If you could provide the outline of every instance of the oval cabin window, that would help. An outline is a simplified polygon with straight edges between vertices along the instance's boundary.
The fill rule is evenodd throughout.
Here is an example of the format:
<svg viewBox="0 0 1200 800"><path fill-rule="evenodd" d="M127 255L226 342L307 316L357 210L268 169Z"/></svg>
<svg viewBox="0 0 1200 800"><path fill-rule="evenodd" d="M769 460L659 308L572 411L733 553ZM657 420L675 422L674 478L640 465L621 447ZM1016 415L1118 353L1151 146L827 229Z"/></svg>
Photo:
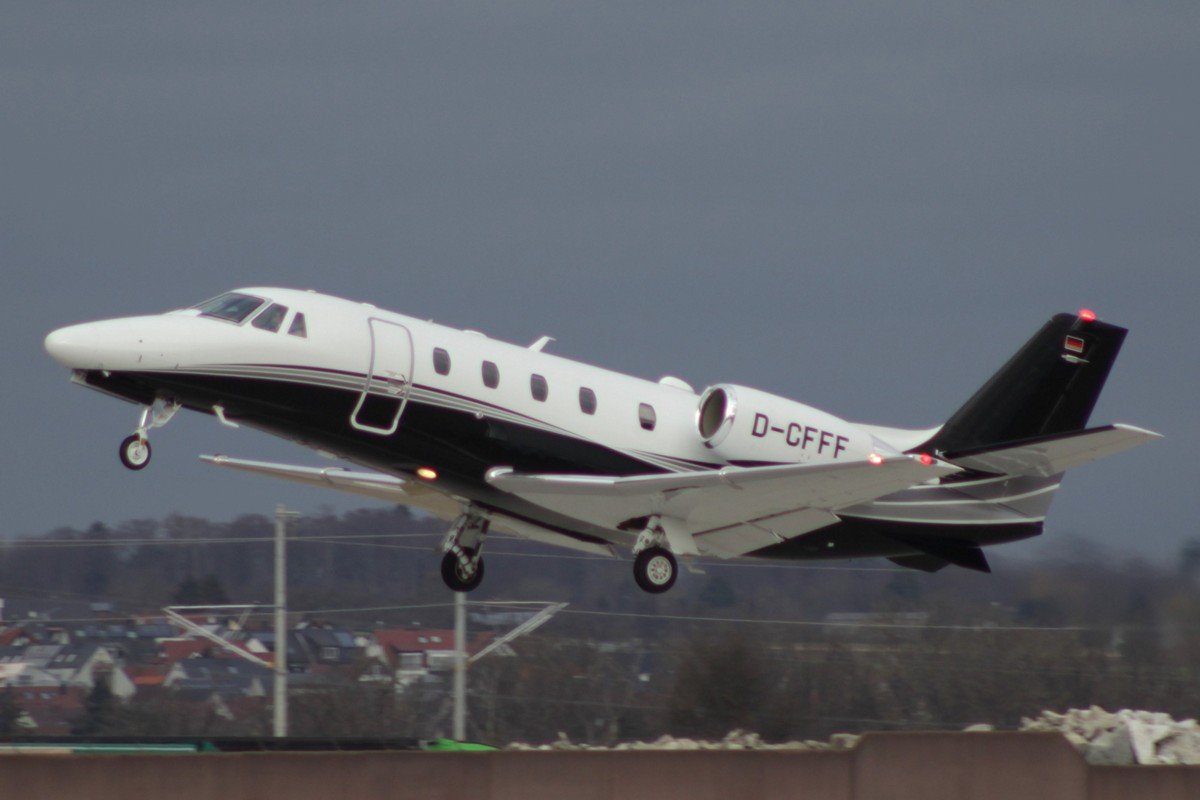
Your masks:
<svg viewBox="0 0 1200 800"><path fill-rule="evenodd" d="M482 365L482 378L485 385L489 388L497 388L500 380L500 374L496 364L489 361L484 361Z"/></svg>
<svg viewBox="0 0 1200 800"><path fill-rule="evenodd" d="M651 405L644 403L640 403L638 409L639 422L642 429L649 431L655 430L656 422L656 414L654 409Z"/></svg>
<svg viewBox="0 0 1200 800"><path fill-rule="evenodd" d="M442 348L435 348L433 351L433 364L436 373L440 375L448 375L451 367L451 360L448 351Z"/></svg>
<svg viewBox="0 0 1200 800"><path fill-rule="evenodd" d="M586 414L591 415L595 413L597 406L596 394L590 388L582 387L579 392L579 401L581 410Z"/></svg>

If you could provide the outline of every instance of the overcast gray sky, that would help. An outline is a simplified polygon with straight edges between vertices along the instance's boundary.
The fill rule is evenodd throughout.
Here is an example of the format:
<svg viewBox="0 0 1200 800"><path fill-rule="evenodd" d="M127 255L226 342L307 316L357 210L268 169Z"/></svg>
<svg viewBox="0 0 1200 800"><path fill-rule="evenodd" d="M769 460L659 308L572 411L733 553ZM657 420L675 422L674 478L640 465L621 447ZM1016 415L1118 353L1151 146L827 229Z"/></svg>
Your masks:
<svg viewBox="0 0 1200 800"><path fill-rule="evenodd" d="M10 535L179 512L225 519L285 503L305 511L364 502L201 466L201 451L316 464L318 457L255 432L223 429L211 418L185 414L154 435L155 463L139 475L120 468L115 446L135 425L135 408L74 386L40 346L46 331L67 323L185 306L237 285L274 284L317 289L520 342L552 334L556 353L651 378L673 372L698 385L733 381L787 395L851 419L912 427L940 423L1052 313L1086 306L1133 330L1093 419L1154 427L1169 438L1072 473L1056 504L1045 540L1076 534L1115 550L1170 557L1198 528L1195 319L1200 298L1199 5L1194 2L784 3L51 3L0 2L0 314L4 451L0 532Z"/></svg>

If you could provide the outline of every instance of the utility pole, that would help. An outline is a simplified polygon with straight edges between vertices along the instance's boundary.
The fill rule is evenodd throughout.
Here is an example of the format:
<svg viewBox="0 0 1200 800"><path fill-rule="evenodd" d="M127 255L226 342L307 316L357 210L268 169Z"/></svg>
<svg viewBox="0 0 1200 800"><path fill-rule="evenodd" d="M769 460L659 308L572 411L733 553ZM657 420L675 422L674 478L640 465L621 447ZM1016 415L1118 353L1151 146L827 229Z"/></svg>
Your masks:
<svg viewBox="0 0 1200 800"><path fill-rule="evenodd" d="M557 613L567 607L568 603L552 603L546 604L523 601L501 604L511 606L545 605L542 609L504 635L495 639L487 646L468 658L466 652L466 593L456 592L454 605L455 615L455 662L454 667L452 739L463 741L466 735L466 674L470 664L506 645L511 641L538 628Z"/></svg>
<svg viewBox="0 0 1200 800"><path fill-rule="evenodd" d="M455 654L453 692L453 710L452 739L462 742L466 737L466 671L467 667L466 646L466 615L465 611L466 601L464 592L455 592L454 610L455 624Z"/></svg>
<svg viewBox="0 0 1200 800"><path fill-rule="evenodd" d="M276 509L275 520L274 579L275 589L274 608L275 612L274 621L275 649L274 657L273 732L274 737L286 737L288 732L287 679L288 672L287 665L286 546L286 529L288 519L298 517L299 513L287 511L280 503Z"/></svg>

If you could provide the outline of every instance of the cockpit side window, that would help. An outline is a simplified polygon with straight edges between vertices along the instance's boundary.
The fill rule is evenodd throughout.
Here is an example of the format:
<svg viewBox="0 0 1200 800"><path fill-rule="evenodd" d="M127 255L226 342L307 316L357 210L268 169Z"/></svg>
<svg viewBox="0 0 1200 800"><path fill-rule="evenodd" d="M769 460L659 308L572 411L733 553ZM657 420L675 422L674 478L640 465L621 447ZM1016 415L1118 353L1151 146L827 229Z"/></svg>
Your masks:
<svg viewBox="0 0 1200 800"><path fill-rule="evenodd" d="M305 315L301 312L297 312L289 327L288 334L302 338L306 338L307 336Z"/></svg>
<svg viewBox="0 0 1200 800"><path fill-rule="evenodd" d="M251 323L254 327L271 332L277 332L288 312L288 307L278 304L273 304L256 316Z"/></svg>
<svg viewBox="0 0 1200 800"><path fill-rule="evenodd" d="M267 301L261 298L238 293L230 292L211 299L195 306L202 316L208 316L240 324Z"/></svg>

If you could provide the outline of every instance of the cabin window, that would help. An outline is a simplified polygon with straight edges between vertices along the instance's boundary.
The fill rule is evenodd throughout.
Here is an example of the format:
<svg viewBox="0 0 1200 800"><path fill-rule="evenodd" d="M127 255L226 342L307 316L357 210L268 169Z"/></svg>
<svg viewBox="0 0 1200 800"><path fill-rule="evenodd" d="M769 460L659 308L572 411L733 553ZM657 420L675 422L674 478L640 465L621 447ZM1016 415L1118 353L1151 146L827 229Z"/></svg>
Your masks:
<svg viewBox="0 0 1200 800"><path fill-rule="evenodd" d="M640 403L638 409L638 414L640 426L645 430L650 431L654 430L656 423L656 414L654 409L651 405L644 403Z"/></svg>
<svg viewBox="0 0 1200 800"><path fill-rule="evenodd" d="M271 332L277 332L288 312L288 308L279 304L272 304L254 318L251 323L254 327Z"/></svg>
<svg viewBox="0 0 1200 800"><path fill-rule="evenodd" d="M289 327L288 334L302 338L307 337L305 315L298 312L293 319Z"/></svg>
<svg viewBox="0 0 1200 800"><path fill-rule="evenodd" d="M436 373L440 375L448 375L451 367L451 360L448 351L442 348L435 348L433 351L433 363Z"/></svg>
<svg viewBox="0 0 1200 800"><path fill-rule="evenodd" d="M531 394L534 400L541 402L547 401L548 393L548 384L546 380L543 376L536 374L531 375L530 384Z"/></svg>
<svg viewBox="0 0 1200 800"><path fill-rule="evenodd" d="M497 388L500 380L500 374L496 364L489 361L484 361L482 365L482 378L485 385L489 388Z"/></svg>
<svg viewBox="0 0 1200 800"><path fill-rule="evenodd" d="M591 415L595 413L597 405L596 395L590 388L582 387L579 392L579 399L580 407L583 413Z"/></svg>

